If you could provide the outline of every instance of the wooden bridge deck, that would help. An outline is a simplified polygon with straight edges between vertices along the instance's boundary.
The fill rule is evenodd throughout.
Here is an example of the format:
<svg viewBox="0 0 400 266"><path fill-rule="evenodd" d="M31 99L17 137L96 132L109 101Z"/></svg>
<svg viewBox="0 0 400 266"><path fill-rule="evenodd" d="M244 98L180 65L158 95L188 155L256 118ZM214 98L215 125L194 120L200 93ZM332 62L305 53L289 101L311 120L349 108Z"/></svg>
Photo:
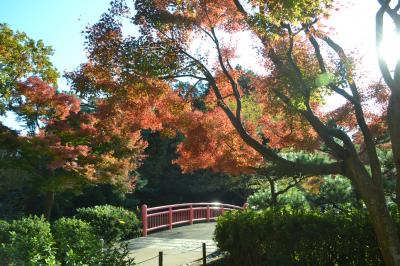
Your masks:
<svg viewBox="0 0 400 266"><path fill-rule="evenodd" d="M212 240L215 227L214 221L209 223L202 223L186 226L177 227L170 230L161 231L150 234L146 237L142 237L134 239L128 241L131 254L135 259L136 262L143 266L158 266L158 255L159 251L163 251L163 265L167 266L190 265L199 265L199 259L201 262L202 254L202 243L206 243L207 254L211 254L217 250L217 248L213 240Z"/></svg>

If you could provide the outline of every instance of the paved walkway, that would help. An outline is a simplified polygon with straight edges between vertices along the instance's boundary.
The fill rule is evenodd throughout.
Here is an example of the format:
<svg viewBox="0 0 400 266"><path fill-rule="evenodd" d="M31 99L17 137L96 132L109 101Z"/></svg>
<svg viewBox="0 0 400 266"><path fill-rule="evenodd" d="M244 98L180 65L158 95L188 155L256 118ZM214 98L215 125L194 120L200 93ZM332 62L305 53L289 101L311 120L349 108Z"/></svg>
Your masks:
<svg viewBox="0 0 400 266"><path fill-rule="evenodd" d="M212 239L215 226L214 222L202 223L178 227L171 230L167 230L154 233L150 233L147 237L142 237L130 240L129 241L129 247L132 251L131 253L135 258L135 262L142 266L158 266L158 256L159 250L163 252L163 266L198 265L198 261L202 259L202 243L206 243L207 255L216 251L217 247Z"/></svg>

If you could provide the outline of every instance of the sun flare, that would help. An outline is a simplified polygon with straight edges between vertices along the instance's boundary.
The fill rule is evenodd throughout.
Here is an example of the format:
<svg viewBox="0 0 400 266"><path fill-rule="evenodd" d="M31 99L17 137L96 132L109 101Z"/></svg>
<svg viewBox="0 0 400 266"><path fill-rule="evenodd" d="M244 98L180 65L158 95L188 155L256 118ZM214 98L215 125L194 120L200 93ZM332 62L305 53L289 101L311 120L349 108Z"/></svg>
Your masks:
<svg viewBox="0 0 400 266"><path fill-rule="evenodd" d="M379 53L386 61L389 65L390 66L394 66L396 63L400 58L400 34L394 32L394 31L392 32L386 32L384 33L384 37L382 43L379 45L378 50L379 48Z"/></svg>

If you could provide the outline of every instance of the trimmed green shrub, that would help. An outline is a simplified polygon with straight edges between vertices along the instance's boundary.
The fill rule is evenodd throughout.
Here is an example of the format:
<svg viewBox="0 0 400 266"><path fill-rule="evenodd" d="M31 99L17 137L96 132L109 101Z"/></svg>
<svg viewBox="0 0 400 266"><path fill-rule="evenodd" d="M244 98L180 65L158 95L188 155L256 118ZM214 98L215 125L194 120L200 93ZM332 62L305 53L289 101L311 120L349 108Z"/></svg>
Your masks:
<svg viewBox="0 0 400 266"><path fill-rule="evenodd" d="M383 265L383 260L380 253L375 235L366 213L359 211L354 211L346 216L331 212L326 213L312 212L296 212L285 210L278 210L253 211L249 210L242 212L227 212L218 219L214 237L220 250L229 252L232 265L244 266L277 265Z"/></svg>
<svg viewBox="0 0 400 266"><path fill-rule="evenodd" d="M76 265L80 263L88 264L92 264L102 249L102 244L99 236L95 232L92 226L87 222L73 218L61 218L54 223L52 229L57 249L57 259L67 265Z"/></svg>
<svg viewBox="0 0 400 266"><path fill-rule="evenodd" d="M76 217L82 220L86 221L92 225L98 235L103 238L106 243L110 243L121 240L136 237L140 235L140 222L134 213L121 207L118 207L107 205L106 205L77 209L77 213Z"/></svg>
<svg viewBox="0 0 400 266"><path fill-rule="evenodd" d="M0 244L4 243L8 240L9 236L9 228L10 226L8 222L3 220L0 220Z"/></svg>
<svg viewBox="0 0 400 266"><path fill-rule="evenodd" d="M127 243L114 244L109 246L103 246L100 238L97 234L92 226L87 222L73 218L61 218L54 223L53 228L54 237L56 241L57 253L57 259L64 265L93 265L128 266L135 265L134 259L129 257L129 251Z"/></svg>
<svg viewBox="0 0 400 266"><path fill-rule="evenodd" d="M102 242L92 226L87 222L78 219L70 218L62 218L56 221L51 228L49 223L42 217L30 217L10 222L0 221L0 265L33 265L91 265L130 266L135 265L134 259L129 256L128 242L116 244L112 243L102 246Z"/></svg>
<svg viewBox="0 0 400 266"><path fill-rule="evenodd" d="M136 265L136 264L133 257L129 255L130 249L129 251L128 242L122 242L115 245L114 245L103 250L103 252L99 258L99 262L95 265L119 266L132 266Z"/></svg>
<svg viewBox="0 0 400 266"><path fill-rule="evenodd" d="M3 265L56 265L55 256L55 252L53 248L54 244L54 240L52 236L49 223L42 217L38 217L34 216L34 217L23 218L19 220L15 220L9 223L2 221L0 224L0 255Z"/></svg>

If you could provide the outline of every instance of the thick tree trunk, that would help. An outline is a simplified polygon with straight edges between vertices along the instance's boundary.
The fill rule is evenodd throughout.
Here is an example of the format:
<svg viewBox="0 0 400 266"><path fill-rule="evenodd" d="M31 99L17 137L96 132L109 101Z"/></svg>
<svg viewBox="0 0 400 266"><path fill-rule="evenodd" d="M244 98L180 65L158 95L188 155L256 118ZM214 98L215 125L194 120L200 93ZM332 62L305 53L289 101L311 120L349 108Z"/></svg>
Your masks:
<svg viewBox="0 0 400 266"><path fill-rule="evenodd" d="M391 266L396 266L400 265L400 243L397 229L395 224L387 208L385 200L380 197L370 197L369 201L366 203L370 216L371 221L375 230L380 248L382 254L386 265Z"/></svg>
<svg viewBox="0 0 400 266"><path fill-rule="evenodd" d="M400 241L396 225L388 209L383 189L380 185L374 184L368 173L365 173L362 164L357 162L357 159L349 159L346 164L349 176L350 176L356 188L359 192L367 208L371 222L373 226L384 261L386 266L400 266Z"/></svg>
<svg viewBox="0 0 400 266"><path fill-rule="evenodd" d="M47 220L49 220L51 216L52 209L54 202L54 191L48 191L46 194L44 209L44 214Z"/></svg>
<svg viewBox="0 0 400 266"><path fill-rule="evenodd" d="M390 137L392 146L393 158L394 163L396 170L396 202L400 211L400 93L393 93L390 98L388 106L388 124Z"/></svg>

